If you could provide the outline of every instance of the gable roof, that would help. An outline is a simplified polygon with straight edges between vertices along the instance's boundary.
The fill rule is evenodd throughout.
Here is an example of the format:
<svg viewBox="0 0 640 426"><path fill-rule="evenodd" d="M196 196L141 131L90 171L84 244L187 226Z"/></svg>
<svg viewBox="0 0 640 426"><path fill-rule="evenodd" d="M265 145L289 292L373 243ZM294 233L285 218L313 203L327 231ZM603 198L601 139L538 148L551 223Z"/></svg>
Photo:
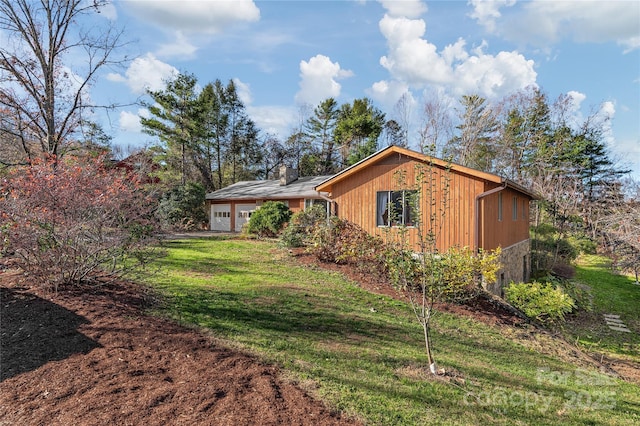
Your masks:
<svg viewBox="0 0 640 426"><path fill-rule="evenodd" d="M444 169L447 168L455 172L479 178L479 179L504 185L520 192L534 199L540 198L524 187L514 182L500 176L442 160L432 156L397 146L393 145L382 149L353 165L319 183L315 188L317 191L326 192L331 192L332 186L337 183L378 162L393 155L409 157L418 161L431 163Z"/></svg>
<svg viewBox="0 0 640 426"><path fill-rule="evenodd" d="M314 177L302 177L286 185L280 185L280 180L266 180L242 181L210 193L206 195L206 200L245 200L268 199L316 198L320 198L321 194L314 188L320 183L327 180L330 176L316 176Z"/></svg>

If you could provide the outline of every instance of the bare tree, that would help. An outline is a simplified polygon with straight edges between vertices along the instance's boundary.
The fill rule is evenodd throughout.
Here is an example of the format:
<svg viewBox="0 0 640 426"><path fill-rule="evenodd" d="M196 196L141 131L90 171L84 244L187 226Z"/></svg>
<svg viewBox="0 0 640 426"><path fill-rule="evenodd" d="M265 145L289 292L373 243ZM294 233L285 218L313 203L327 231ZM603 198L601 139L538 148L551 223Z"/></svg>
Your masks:
<svg viewBox="0 0 640 426"><path fill-rule="evenodd" d="M394 115L396 118L395 122L399 125L398 133L400 137L399 146L408 147L409 143L409 130L412 112L412 99L409 93L405 92L398 100L394 106Z"/></svg>
<svg viewBox="0 0 640 426"><path fill-rule="evenodd" d="M623 202L616 205L612 210L611 214L605 218L604 233L607 247L614 262L614 266L623 271L634 273L636 284L640 284L640 182L629 180L626 183L628 198Z"/></svg>
<svg viewBox="0 0 640 426"><path fill-rule="evenodd" d="M451 115L451 105L442 98L434 94L425 98L423 102L423 112L422 125L420 131L420 148L423 153L433 153L437 156L441 156L443 148L447 141L453 137L453 121Z"/></svg>
<svg viewBox="0 0 640 426"><path fill-rule="evenodd" d="M97 105L91 105L88 90L101 68L122 63L110 59L115 50L122 47L121 38L123 32L115 30L110 24L103 28L93 25L87 28L81 26L82 18L99 12L101 7L107 4L108 0L0 0L0 29L5 39L0 46L0 109L4 111L0 125L0 142L3 146L0 153L13 152L8 158L0 158L0 162L29 163L40 154L51 156L62 155L66 146L74 139L83 119L83 112ZM84 58L82 67L70 59L81 54ZM15 150L22 152L21 158L16 158ZM5 149L5 143L12 146Z"/></svg>

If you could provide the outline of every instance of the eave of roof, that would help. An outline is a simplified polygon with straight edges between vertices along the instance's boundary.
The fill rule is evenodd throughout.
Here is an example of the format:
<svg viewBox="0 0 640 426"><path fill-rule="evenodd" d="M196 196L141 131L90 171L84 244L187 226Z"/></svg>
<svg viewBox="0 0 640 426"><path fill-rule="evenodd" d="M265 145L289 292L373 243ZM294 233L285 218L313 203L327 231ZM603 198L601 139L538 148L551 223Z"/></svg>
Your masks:
<svg viewBox="0 0 640 426"><path fill-rule="evenodd" d="M315 188L317 191L326 192L331 192L331 187L336 183L341 181L375 163L394 154L411 158L424 162L427 162L439 167L478 178L483 180L500 184L505 184L509 187L530 196L533 200L540 198L524 187L504 178L500 176L442 160L432 156L397 146L393 145L382 149L353 165L319 183Z"/></svg>

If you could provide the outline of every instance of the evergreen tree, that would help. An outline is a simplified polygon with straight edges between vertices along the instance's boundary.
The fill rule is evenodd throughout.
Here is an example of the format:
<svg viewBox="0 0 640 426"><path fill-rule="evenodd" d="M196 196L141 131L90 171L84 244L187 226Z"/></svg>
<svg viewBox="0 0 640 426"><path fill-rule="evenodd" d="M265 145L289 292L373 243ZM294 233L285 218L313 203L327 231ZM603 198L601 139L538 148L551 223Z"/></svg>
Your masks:
<svg viewBox="0 0 640 426"><path fill-rule="evenodd" d="M307 120L306 129L306 134L310 142L311 147L310 152L305 155L304 162L305 168L309 168L316 171L319 175L334 173L338 169L337 164L334 134L339 114L337 103L334 98L328 98L320 103L314 110L312 116Z"/></svg>
<svg viewBox="0 0 640 426"><path fill-rule="evenodd" d="M459 134L451 140L444 150L445 156L462 165L485 171L493 171L494 167L493 163L496 156L496 149L493 142L499 124L495 113L486 103L485 99L477 95L463 95L461 102L463 109L459 117L461 122L457 127Z"/></svg>
<svg viewBox="0 0 640 426"><path fill-rule="evenodd" d="M197 79L191 74L179 74L174 78L168 81L164 90L154 91L148 91L149 96L153 99L154 103L143 103L152 115L150 118L140 117L144 132L158 137L162 144L156 151L162 152L163 156L162 160L169 168L180 171L180 181L183 186L186 182L190 173L188 159L188 152L194 145L198 136L198 98L196 92Z"/></svg>
<svg viewBox="0 0 640 426"><path fill-rule="evenodd" d="M383 129L385 122L385 114L377 108L373 106L368 98L354 100L352 104L343 104L340 109L335 131L334 136L335 140L339 145L342 156L342 166L349 166L376 152L378 148L378 139Z"/></svg>

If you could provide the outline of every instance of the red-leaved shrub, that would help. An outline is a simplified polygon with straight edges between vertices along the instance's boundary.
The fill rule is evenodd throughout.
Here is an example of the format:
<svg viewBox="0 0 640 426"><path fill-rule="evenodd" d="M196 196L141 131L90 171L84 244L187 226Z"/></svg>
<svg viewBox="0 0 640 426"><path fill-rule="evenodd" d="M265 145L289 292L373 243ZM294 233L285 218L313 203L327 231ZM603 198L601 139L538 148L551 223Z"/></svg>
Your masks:
<svg viewBox="0 0 640 426"><path fill-rule="evenodd" d="M151 250L149 242L154 233L154 224L151 215L153 204L141 188L136 175L108 167L103 158L92 159L66 158L38 162L30 166L13 169L0 183L0 229L4 230L7 247L4 252L14 253L20 267L44 286L50 286L57 290L59 285L95 281L119 276L128 269L146 260Z"/></svg>

